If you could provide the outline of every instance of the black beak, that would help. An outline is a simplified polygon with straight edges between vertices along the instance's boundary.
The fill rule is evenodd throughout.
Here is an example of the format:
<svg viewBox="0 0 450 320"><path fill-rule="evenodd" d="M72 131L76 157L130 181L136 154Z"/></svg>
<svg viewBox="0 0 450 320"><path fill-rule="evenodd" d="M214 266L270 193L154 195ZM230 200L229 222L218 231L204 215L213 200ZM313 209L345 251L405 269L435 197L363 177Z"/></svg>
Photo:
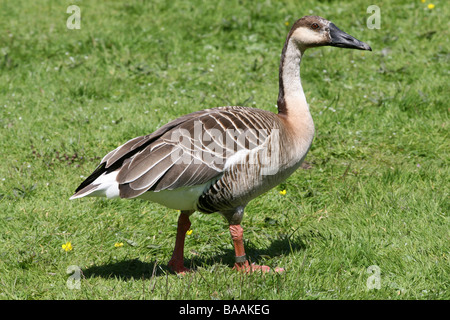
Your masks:
<svg viewBox="0 0 450 320"><path fill-rule="evenodd" d="M332 23L329 24L330 34L330 43L329 45L342 48L348 48L362 50L367 50L372 51L371 47L367 44L361 41L360 41L348 34L339 29L337 26Z"/></svg>

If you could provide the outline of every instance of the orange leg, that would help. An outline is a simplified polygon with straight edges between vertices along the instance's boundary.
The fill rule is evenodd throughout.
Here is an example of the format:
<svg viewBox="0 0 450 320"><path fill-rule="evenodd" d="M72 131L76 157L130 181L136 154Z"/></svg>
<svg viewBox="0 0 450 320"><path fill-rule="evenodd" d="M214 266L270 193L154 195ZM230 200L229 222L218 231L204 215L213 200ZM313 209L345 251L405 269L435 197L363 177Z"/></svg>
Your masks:
<svg viewBox="0 0 450 320"><path fill-rule="evenodd" d="M182 211L178 219L177 232L174 251L172 256L168 264L169 268L173 271L177 273L185 273L191 270L185 267L184 266L184 246L186 233L189 229L191 225L189 218L190 212L186 212Z"/></svg>
<svg viewBox="0 0 450 320"><path fill-rule="evenodd" d="M243 242L243 229L239 223L234 225L230 224L229 227L230 233L233 240L235 251L236 260L235 264L234 269L248 273L260 270L263 272L267 272L270 271L270 267L262 265L263 266L252 264L250 265L246 257ZM281 268L276 268L274 272L282 272L285 270Z"/></svg>

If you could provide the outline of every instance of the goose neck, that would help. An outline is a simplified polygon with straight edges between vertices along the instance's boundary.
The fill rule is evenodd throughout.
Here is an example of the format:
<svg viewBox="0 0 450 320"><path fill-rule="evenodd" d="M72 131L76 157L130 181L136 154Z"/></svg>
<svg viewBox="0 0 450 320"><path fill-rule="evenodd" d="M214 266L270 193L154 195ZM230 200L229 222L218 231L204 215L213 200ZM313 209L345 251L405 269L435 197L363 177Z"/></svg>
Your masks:
<svg viewBox="0 0 450 320"><path fill-rule="evenodd" d="M302 87L300 75L300 65L303 52L291 39L287 39L281 55L279 74L279 94L277 103L278 109L280 115L289 115L301 112L309 111L304 92Z"/></svg>

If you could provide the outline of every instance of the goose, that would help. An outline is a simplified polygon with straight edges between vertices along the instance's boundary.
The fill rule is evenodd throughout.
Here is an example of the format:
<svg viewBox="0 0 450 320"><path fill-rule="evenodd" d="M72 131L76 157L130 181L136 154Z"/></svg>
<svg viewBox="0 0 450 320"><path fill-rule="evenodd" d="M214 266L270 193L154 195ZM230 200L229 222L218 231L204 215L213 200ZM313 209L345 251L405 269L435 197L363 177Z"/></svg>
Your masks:
<svg viewBox="0 0 450 320"><path fill-rule="evenodd" d="M183 274L191 270L184 266L184 250L185 236L191 225L190 216L196 211L207 214L217 212L224 216L228 223L235 254L234 269L247 273L255 271L268 272L271 267L250 263L245 252L241 222L246 206L250 201L281 183L300 166L309 150L313 140L315 128L300 80L300 63L306 49L323 46L330 46L362 50L372 50L369 45L340 30L335 24L319 16L304 16L293 24L284 43L279 68L279 93L277 103L278 113L249 107L229 106L201 110L180 117L166 124L150 134L134 138L107 154L90 176L83 181L70 199L75 199L87 196L113 198L141 198L179 211L174 251L167 265L174 272ZM283 272L284 268L275 268L274 272Z"/></svg>

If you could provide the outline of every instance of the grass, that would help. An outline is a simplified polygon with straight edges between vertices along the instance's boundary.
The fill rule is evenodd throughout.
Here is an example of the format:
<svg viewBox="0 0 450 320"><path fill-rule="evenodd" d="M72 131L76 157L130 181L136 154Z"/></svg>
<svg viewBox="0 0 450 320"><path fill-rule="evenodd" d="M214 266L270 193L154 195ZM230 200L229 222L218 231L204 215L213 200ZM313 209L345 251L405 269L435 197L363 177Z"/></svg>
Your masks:
<svg viewBox="0 0 450 320"><path fill-rule="evenodd" d="M449 6L437 0L432 10L419 0L376 2L381 9L381 29L366 28L368 1L339 2L335 1L196 1L19 1L0 3L0 155L0 299L449 299L449 138L448 134ZM318 14L334 22L338 27L372 46L373 53L325 47L308 51L302 63L302 81L316 126L316 136L306 160L312 167L298 170L281 185L249 203L243 222L247 251L253 261L286 268L284 275L243 275L232 271L233 251L226 224L219 215L193 214L192 234L186 240L186 260L196 271L181 278L166 271L175 239L177 212L143 201L88 199L68 201L74 190L107 152L135 136L149 133L170 120L198 109L226 105L245 105L275 111L279 57L288 29L297 18L309 14ZM66 29L67 5L76 4L81 8L81 30ZM80 290L67 288L67 268L73 264L82 268ZM368 290L369 266L379 266L381 288ZM61 246L70 241L74 250L65 252Z"/></svg>

